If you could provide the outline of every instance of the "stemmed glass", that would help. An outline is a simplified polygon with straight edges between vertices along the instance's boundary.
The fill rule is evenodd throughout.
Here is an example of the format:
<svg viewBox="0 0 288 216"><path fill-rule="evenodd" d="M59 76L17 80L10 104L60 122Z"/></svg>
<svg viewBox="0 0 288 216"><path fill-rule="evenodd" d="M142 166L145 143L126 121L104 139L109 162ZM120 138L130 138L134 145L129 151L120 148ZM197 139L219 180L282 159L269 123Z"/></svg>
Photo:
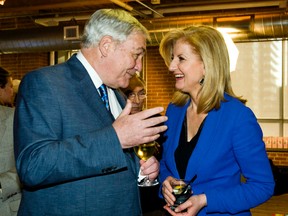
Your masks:
<svg viewBox="0 0 288 216"><path fill-rule="evenodd" d="M146 161L147 160L151 157L158 152L158 148L159 144L155 141L152 142L143 144L134 147L134 151L139 158ZM146 176L142 178L142 179L138 177L138 186L143 187L147 187L154 186L159 184L158 180L156 178L154 181L150 181L149 178L149 176ZM140 176L140 172L141 172L140 170L139 174Z"/></svg>

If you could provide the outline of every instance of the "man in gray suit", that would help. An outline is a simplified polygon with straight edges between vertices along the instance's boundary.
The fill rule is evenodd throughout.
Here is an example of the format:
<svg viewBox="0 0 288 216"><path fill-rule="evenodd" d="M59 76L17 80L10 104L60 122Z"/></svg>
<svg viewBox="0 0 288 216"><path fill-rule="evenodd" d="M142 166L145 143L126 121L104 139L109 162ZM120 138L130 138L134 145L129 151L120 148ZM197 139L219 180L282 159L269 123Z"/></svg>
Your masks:
<svg viewBox="0 0 288 216"><path fill-rule="evenodd" d="M12 78L10 74L4 68L0 67L0 216L16 216L19 207L21 196L21 191L19 179L15 168L15 164L13 146L13 126L14 108L3 106L3 104L11 104L13 97L13 91Z"/></svg>
<svg viewBox="0 0 288 216"><path fill-rule="evenodd" d="M14 125L16 166L23 185L23 197L20 205L19 216L65 215L70 216L108 216L112 215L127 216L136 216L141 214L137 177L140 168L142 175L148 175L151 180L157 177L159 169L159 164L155 157L139 162L132 149L133 146L152 141L157 139L160 133L168 128L162 124L168 118L164 116L151 117L163 111L162 107L153 108L134 114L130 114L132 106L131 101L126 102L117 89L127 87L130 79L136 72L142 70L142 59L146 49L146 41L149 37L147 30L132 16L123 10L101 9L93 14L85 27L82 38L81 51L74 55L65 63L40 69L27 74L22 80L18 94ZM106 84L108 94L107 107L101 99L101 95L105 99L106 93L102 95L98 89L102 84Z"/></svg>

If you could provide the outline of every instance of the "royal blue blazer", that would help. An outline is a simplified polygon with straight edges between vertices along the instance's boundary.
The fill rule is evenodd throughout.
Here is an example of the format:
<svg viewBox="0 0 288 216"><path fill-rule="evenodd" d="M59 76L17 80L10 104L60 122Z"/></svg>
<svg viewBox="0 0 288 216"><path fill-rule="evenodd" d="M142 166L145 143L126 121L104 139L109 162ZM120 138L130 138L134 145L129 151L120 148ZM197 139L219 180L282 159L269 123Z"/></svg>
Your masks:
<svg viewBox="0 0 288 216"><path fill-rule="evenodd" d="M253 112L238 100L225 94L225 101L218 110L214 109L209 112L207 116L200 136L197 144L188 163L185 179L189 180L197 173L197 179L192 185L193 194L206 194L207 200L207 205L197 215L251 215L250 209L266 201L273 195L274 187L274 180L262 137L262 131ZM160 181L163 182L168 176L179 177L175 161L174 153L178 145L182 124L185 119L185 114L190 102L181 107L169 104L166 114L168 117L167 125L168 129L165 133L166 140L163 146L163 155L160 164ZM241 174L246 178L246 182L241 181Z"/></svg>

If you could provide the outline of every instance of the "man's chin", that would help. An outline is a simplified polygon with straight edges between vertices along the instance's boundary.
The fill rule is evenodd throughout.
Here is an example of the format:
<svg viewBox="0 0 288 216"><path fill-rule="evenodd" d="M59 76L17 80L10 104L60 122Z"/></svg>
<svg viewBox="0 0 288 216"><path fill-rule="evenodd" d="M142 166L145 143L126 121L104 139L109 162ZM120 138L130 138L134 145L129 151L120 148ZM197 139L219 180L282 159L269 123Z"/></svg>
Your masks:
<svg viewBox="0 0 288 216"><path fill-rule="evenodd" d="M122 81L119 87L123 88L127 88L129 86L130 78L128 79L126 79Z"/></svg>

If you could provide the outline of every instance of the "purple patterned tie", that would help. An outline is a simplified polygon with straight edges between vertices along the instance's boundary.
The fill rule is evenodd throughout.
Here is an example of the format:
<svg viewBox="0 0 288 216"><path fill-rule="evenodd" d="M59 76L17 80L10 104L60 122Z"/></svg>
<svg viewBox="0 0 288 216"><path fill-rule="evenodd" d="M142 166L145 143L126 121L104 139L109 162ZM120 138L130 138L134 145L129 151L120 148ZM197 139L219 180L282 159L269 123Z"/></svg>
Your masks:
<svg viewBox="0 0 288 216"><path fill-rule="evenodd" d="M105 84L102 84L99 88L100 95L102 100L105 104L107 110L110 111L110 109L108 97L107 89Z"/></svg>

